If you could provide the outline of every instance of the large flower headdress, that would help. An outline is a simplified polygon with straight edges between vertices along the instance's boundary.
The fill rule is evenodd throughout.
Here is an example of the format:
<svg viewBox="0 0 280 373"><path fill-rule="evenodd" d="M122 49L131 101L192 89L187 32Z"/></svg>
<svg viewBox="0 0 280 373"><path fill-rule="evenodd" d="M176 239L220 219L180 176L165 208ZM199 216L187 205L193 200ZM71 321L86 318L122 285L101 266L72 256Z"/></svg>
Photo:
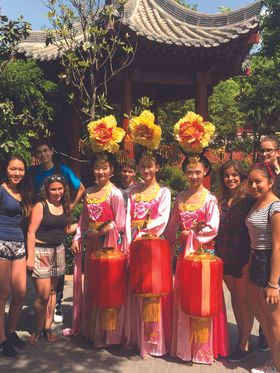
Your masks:
<svg viewBox="0 0 280 373"><path fill-rule="evenodd" d="M115 118L113 115L109 115L98 120L90 122L88 125L88 129L90 141L91 148L95 154L96 153L106 151L110 153L117 153L119 150L119 144L123 139L125 135L125 131L121 128L117 127L117 123Z"/></svg>
<svg viewBox="0 0 280 373"><path fill-rule="evenodd" d="M154 123L155 119L154 115L148 110L144 110L139 116L134 117L130 119L129 124L128 130L129 132L129 136L131 140L134 144L139 144L151 150L155 150L158 149L160 144L162 131L160 126Z"/></svg>
<svg viewBox="0 0 280 373"><path fill-rule="evenodd" d="M203 122L203 118L200 115L190 111L174 125L174 138L176 139L183 150L188 153L201 153L209 144L211 138L215 131L215 127L212 123L208 122Z"/></svg>

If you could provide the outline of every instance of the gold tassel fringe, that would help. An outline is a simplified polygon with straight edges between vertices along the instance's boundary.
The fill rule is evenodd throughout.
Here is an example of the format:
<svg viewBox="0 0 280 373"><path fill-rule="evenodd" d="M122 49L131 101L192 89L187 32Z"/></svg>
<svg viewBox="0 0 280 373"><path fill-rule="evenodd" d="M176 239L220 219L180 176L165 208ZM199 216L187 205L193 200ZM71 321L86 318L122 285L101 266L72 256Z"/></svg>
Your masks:
<svg viewBox="0 0 280 373"><path fill-rule="evenodd" d="M159 322L160 316L160 298L158 297L143 297L142 306L143 321L146 322Z"/></svg>
<svg viewBox="0 0 280 373"><path fill-rule="evenodd" d="M105 309L101 309L99 310L100 318L100 322L101 328L102 330L111 331L116 329L117 319L117 308L107 308Z"/></svg>
<svg viewBox="0 0 280 373"><path fill-rule="evenodd" d="M209 340L209 333L211 325L211 319L209 318L191 318L191 343L201 343L199 344L207 343Z"/></svg>

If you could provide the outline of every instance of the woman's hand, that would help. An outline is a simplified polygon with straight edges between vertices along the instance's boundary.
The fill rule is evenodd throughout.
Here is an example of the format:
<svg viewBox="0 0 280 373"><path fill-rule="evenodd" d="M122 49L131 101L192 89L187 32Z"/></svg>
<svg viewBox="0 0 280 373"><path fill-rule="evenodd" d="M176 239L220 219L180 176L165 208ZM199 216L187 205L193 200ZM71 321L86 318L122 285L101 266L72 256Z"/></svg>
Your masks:
<svg viewBox="0 0 280 373"><path fill-rule="evenodd" d="M35 261L34 256L31 256L27 258L26 265L27 270L32 272L34 269Z"/></svg>
<svg viewBox="0 0 280 373"><path fill-rule="evenodd" d="M265 289L264 287L265 299L268 304L276 304L278 303L280 298L279 295L279 289L275 289L270 287L266 287Z"/></svg>
<svg viewBox="0 0 280 373"><path fill-rule="evenodd" d="M189 230L183 230L180 234L179 238L179 242L180 244L184 243L187 239L190 232Z"/></svg>
<svg viewBox="0 0 280 373"><path fill-rule="evenodd" d="M205 229L206 224L205 221L199 221L195 223L194 223L192 227L192 229L195 233L199 233L204 227Z"/></svg>
<svg viewBox="0 0 280 373"><path fill-rule="evenodd" d="M101 236L106 235L112 228L112 222L111 222L107 224L104 227L98 231L100 237Z"/></svg>
<svg viewBox="0 0 280 373"><path fill-rule="evenodd" d="M81 252L82 251L81 242L77 241L79 240L74 240L72 243L72 248L71 246L72 251L76 254Z"/></svg>

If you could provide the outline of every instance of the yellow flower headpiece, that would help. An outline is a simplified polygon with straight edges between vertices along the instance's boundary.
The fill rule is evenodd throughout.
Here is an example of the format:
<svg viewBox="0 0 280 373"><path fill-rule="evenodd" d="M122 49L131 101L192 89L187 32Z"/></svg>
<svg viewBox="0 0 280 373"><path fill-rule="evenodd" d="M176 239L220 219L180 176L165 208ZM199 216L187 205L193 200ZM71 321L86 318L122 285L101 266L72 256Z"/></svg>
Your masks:
<svg viewBox="0 0 280 373"><path fill-rule="evenodd" d="M129 135L131 139L134 144L139 144L149 149L154 150L158 149L160 144L162 131L160 126L154 123L155 118L153 114L148 110L144 110L139 116L131 118L129 122Z"/></svg>
<svg viewBox="0 0 280 373"><path fill-rule="evenodd" d="M211 138L215 131L215 127L212 123L208 122L203 122L203 118L200 115L190 111L174 125L174 137L179 143L185 152L190 153L198 153L202 152L204 148L208 146Z"/></svg>
<svg viewBox="0 0 280 373"><path fill-rule="evenodd" d="M119 147L118 143L121 142L125 135L125 131L121 128L117 127L117 123L115 117L111 115L89 123L88 125L88 129L91 147L94 153L98 152L107 151L111 153L116 153L119 151Z"/></svg>

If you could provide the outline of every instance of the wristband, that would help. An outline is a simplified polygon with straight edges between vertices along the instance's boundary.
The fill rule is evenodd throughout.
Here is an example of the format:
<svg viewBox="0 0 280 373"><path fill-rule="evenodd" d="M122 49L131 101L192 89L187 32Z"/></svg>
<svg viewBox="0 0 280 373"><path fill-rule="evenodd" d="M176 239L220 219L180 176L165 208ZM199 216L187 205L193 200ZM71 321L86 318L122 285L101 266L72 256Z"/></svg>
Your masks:
<svg viewBox="0 0 280 373"><path fill-rule="evenodd" d="M279 284L277 283L278 284L273 284L268 281L267 286L268 284L268 287L278 290L279 290Z"/></svg>

